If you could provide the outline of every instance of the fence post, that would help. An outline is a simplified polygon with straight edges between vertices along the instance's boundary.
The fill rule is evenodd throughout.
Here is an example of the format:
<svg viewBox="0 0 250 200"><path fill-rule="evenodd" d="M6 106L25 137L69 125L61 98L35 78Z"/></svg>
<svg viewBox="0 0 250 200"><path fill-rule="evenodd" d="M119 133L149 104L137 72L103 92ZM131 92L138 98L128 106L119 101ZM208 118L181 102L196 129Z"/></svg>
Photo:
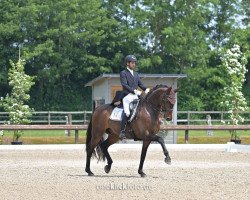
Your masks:
<svg viewBox="0 0 250 200"><path fill-rule="evenodd" d="M212 124L212 120L211 115L208 114L206 118L207 118L207 122L208 126L211 126ZM207 130L207 134L208 136L212 136L213 134L213 130Z"/></svg>
<svg viewBox="0 0 250 200"><path fill-rule="evenodd" d="M185 130L185 143L188 144L189 137L188 132L188 130Z"/></svg>
<svg viewBox="0 0 250 200"><path fill-rule="evenodd" d="M87 113L88 112L84 111L84 123L83 124L87 123L86 122L86 117Z"/></svg>
<svg viewBox="0 0 250 200"><path fill-rule="evenodd" d="M51 118L50 113L50 111L48 111L48 125L50 125Z"/></svg>
<svg viewBox="0 0 250 200"><path fill-rule="evenodd" d="M72 115L70 114L68 114L68 124L71 125L72 123ZM71 134L71 130L68 130L68 136L72 135Z"/></svg>
<svg viewBox="0 0 250 200"><path fill-rule="evenodd" d="M67 122L69 122L68 117L69 116L65 116L66 125L70 124ZM69 130L65 130L65 135L68 136L69 136Z"/></svg>
<svg viewBox="0 0 250 200"><path fill-rule="evenodd" d="M188 111L187 115L188 113L187 119L188 123L187 123L189 126L190 122L190 111Z"/></svg>
<svg viewBox="0 0 250 200"><path fill-rule="evenodd" d="M71 125L72 123L72 118L71 114L68 114L68 116L65 116L66 121L66 125ZM65 130L65 135L70 136L71 134L71 130Z"/></svg>
<svg viewBox="0 0 250 200"><path fill-rule="evenodd" d="M75 130L75 144L78 144L79 138L78 130Z"/></svg>

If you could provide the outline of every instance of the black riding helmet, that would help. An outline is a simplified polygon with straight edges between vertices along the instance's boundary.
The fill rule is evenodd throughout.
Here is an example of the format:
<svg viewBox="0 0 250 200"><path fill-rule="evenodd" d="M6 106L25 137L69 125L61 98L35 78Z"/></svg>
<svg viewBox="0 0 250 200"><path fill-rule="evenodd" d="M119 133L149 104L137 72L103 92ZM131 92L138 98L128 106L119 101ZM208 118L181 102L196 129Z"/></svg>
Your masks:
<svg viewBox="0 0 250 200"><path fill-rule="evenodd" d="M125 58L124 63L126 66L127 62L134 62L132 61L137 62L137 60L135 56L133 55L127 55Z"/></svg>

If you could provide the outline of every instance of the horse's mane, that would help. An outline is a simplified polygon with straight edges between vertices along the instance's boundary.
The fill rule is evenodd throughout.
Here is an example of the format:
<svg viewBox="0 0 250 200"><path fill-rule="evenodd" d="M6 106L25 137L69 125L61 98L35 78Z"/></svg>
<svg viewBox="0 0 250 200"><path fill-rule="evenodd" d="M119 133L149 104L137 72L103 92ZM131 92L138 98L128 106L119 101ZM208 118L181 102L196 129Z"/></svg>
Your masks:
<svg viewBox="0 0 250 200"><path fill-rule="evenodd" d="M169 86L161 84L157 85L151 90L156 90L160 88L169 88Z"/></svg>
<svg viewBox="0 0 250 200"><path fill-rule="evenodd" d="M161 84L154 86L146 96L147 97L151 95L149 94L151 94L156 90L160 88L169 88L169 86Z"/></svg>
<svg viewBox="0 0 250 200"><path fill-rule="evenodd" d="M141 103L143 103L144 101L148 101L147 100L151 95L152 93L158 89L163 88L168 88L166 89L170 88L169 86L161 84L157 85L150 90L150 91L147 95L143 97ZM176 100L175 94L176 93L171 90L170 93L169 97L168 95L168 100L173 104L174 104Z"/></svg>

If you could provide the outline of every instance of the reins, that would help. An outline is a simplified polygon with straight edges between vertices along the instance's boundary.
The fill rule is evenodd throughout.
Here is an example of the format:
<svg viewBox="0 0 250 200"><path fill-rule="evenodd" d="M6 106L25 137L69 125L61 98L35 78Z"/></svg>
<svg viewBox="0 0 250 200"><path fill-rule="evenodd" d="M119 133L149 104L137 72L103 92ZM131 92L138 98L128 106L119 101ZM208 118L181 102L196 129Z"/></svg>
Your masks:
<svg viewBox="0 0 250 200"><path fill-rule="evenodd" d="M156 112L160 112L160 113L164 112L168 112L174 110L172 109L165 110L164 111L163 106L168 100L170 96L170 94L168 94L164 93L162 99L161 98L160 108L149 100L148 101L148 96L149 94L145 95L147 96L142 97L141 102L142 104L145 100ZM151 94L153 93L149 93Z"/></svg>

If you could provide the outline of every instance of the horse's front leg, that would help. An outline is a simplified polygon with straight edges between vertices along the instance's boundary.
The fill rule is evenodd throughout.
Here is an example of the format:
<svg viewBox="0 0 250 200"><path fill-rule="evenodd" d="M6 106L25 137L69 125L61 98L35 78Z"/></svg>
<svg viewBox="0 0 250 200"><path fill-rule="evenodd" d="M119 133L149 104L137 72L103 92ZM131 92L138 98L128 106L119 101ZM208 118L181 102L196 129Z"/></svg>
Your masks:
<svg viewBox="0 0 250 200"><path fill-rule="evenodd" d="M165 161L167 164L171 164L171 159L169 155L169 153L165 145L164 140L163 138L157 135L151 135L151 137L150 137L152 141L156 141L161 144L163 151L163 152L165 156Z"/></svg>
<svg viewBox="0 0 250 200"><path fill-rule="evenodd" d="M145 159L147 151L148 148L151 142L150 140L144 140L143 143L141 154L140 163L139 167L138 172L141 176L141 177L145 177L146 175L143 171L143 166Z"/></svg>

